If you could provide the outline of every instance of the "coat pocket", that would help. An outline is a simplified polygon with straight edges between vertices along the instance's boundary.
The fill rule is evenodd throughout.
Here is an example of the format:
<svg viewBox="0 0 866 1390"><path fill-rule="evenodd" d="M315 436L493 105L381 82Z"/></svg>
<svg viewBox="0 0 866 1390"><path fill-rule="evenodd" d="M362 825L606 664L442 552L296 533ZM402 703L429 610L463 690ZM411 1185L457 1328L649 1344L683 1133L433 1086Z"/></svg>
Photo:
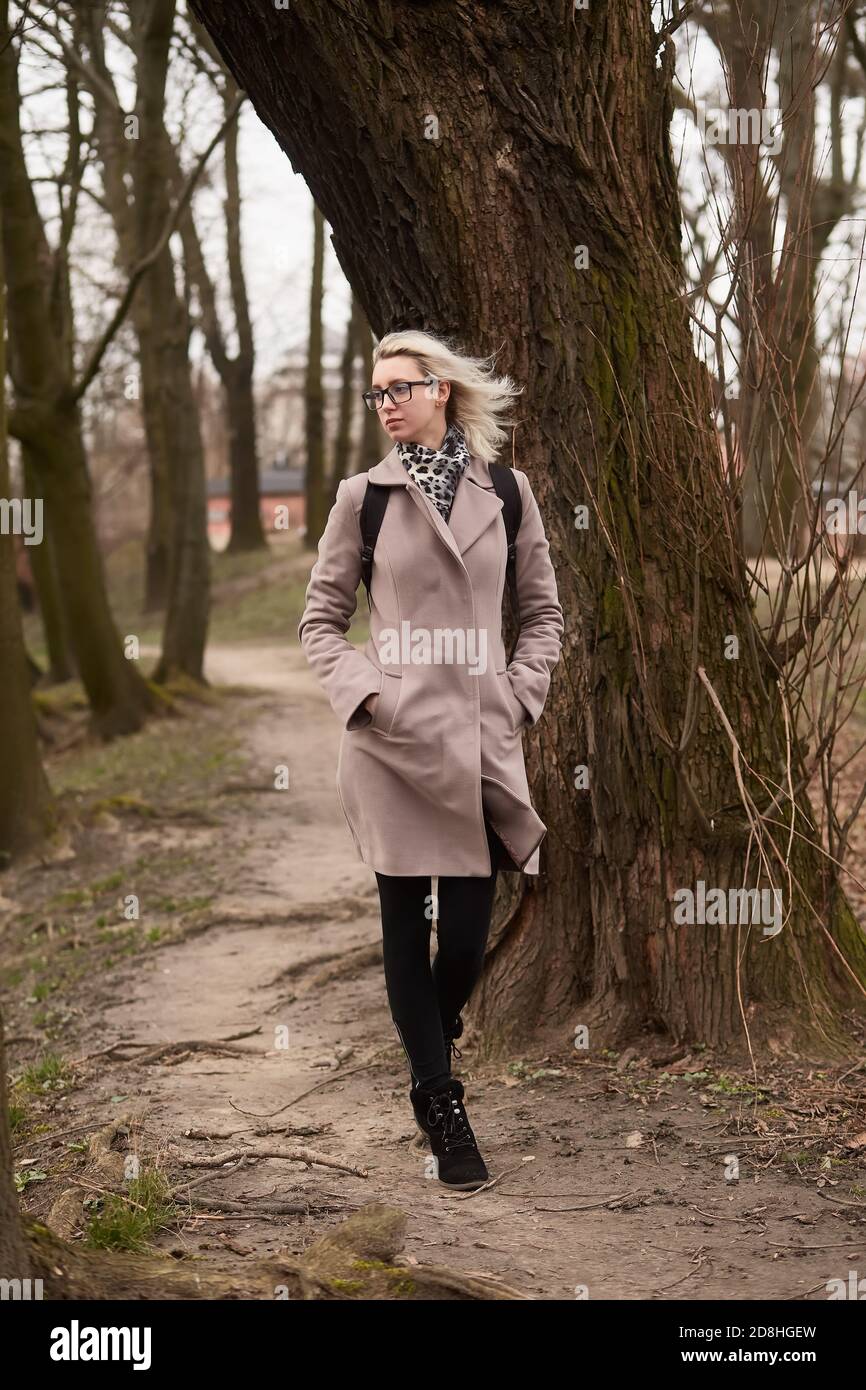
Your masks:
<svg viewBox="0 0 866 1390"><path fill-rule="evenodd" d="M383 671L383 678L382 687L375 705L371 722L367 727L371 730L386 737L391 732L400 696L402 677Z"/></svg>
<svg viewBox="0 0 866 1390"><path fill-rule="evenodd" d="M527 721L527 712L515 693L507 671L497 672L498 678L501 684L505 698L512 715L513 732L517 733L524 727Z"/></svg>

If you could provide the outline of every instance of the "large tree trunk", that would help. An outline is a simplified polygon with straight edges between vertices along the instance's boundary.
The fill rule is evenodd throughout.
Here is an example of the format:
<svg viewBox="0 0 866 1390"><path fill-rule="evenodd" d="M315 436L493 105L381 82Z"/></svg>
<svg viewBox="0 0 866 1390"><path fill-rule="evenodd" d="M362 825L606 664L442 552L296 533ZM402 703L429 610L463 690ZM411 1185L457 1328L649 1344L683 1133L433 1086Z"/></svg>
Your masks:
<svg viewBox="0 0 866 1390"><path fill-rule="evenodd" d="M743 878L750 835L726 730L708 689L709 682L740 744L745 790L764 808L769 799L756 774L785 787L785 726L773 669L755 624L729 498L725 495L707 373L695 357L683 290L678 191L668 138L674 46L666 39L657 62L650 7L631 0L598 0L589 8L511 0L485 7L423 6L365 5L319 0L277 11L246 0L191 0L239 81L311 190L332 229L335 251L376 332L412 325L453 336L471 353L503 348L499 364L525 385L513 460L528 474L546 521L566 618L564 645L545 714L526 742L534 799L549 828L544 874L533 892L519 879L507 922L497 928L481 990L481 1023L521 1033L545 1019L594 1027L593 1042L649 1027L712 1045L743 1037L742 998L753 1042L788 1032L830 1046L847 1044L842 1007L863 1004L866 945L846 904L823 902L820 853L806 838L792 837L793 894L773 861L791 916L773 941L757 926L674 925L674 893L699 883L725 890L753 884L754 846ZM739 660L726 657L727 635L739 639ZM588 530L575 525L579 504L589 507ZM793 782L802 770L802 747L793 748ZM588 767L588 787L574 776L579 765Z"/></svg>
<svg viewBox="0 0 866 1390"><path fill-rule="evenodd" d="M139 346L142 410L149 465L150 508L145 548L145 572L142 611L146 614L165 611L168 601L168 580L170 564L171 505L169 485L170 465L160 379L150 338L149 311L146 324L138 306L147 295L137 295L132 314Z"/></svg>
<svg viewBox="0 0 866 1390"><path fill-rule="evenodd" d="M51 516L45 517L45 533L42 544L31 547L29 558L38 600L39 611L48 655L48 682L54 684L73 679L76 674L67 632L67 624L60 593L50 529ZM22 449L25 495L33 500L42 494L26 444Z"/></svg>
<svg viewBox="0 0 866 1390"><path fill-rule="evenodd" d="M24 643L17 587L13 536L0 531L0 706L0 870L6 865L9 856L43 837L49 825L51 801L48 785L41 765L31 693L31 681ZM10 498L5 405L5 278L3 272L2 244L0 240L0 498ZM0 1242L6 1198L2 1176L5 1113L4 1104L5 1079L0 1066ZM2 1064L2 1036L0 1032L0 1060Z"/></svg>
<svg viewBox="0 0 866 1390"><path fill-rule="evenodd" d="M79 73L89 90L94 112L93 131L101 172L104 199L115 230L117 264L130 277L139 257L134 205L128 193L132 176L132 142L125 137L127 116L122 107L104 54L105 2L80 9L74 13L74 51L86 53L87 61L79 66ZM168 591L170 519L169 484L172 430L165 411L161 359L155 342L149 298L146 290L135 295L130 310L139 349L140 393L150 475L150 507L145 548L144 612L149 613L165 608Z"/></svg>
<svg viewBox="0 0 866 1390"><path fill-rule="evenodd" d="M227 548L231 552L257 550L267 545L261 520L258 463L258 453L252 367L236 359L230 363L224 379L225 406L229 435L229 463L231 487L231 530Z"/></svg>
<svg viewBox="0 0 866 1390"><path fill-rule="evenodd" d="M109 607L99 545L92 516L90 481L70 368L72 327L63 316L68 311L53 293L52 259L29 180L21 139L16 49L9 36L7 0L0 0L0 197L9 300L10 375L15 389L15 403L10 415L9 431L25 446L45 505L71 644L97 729L106 736L138 729L153 698L134 664L125 658Z"/></svg>
<svg viewBox="0 0 866 1390"><path fill-rule="evenodd" d="M226 193L225 210L229 277L238 344L226 385L226 407L229 426L231 490L231 531L228 547L230 551L261 549L267 545L261 520L254 392L254 342L242 260L240 179L238 161L238 120L232 120L226 133L225 156ZM223 95L226 115L237 94L236 84L228 78Z"/></svg>
<svg viewBox="0 0 866 1390"><path fill-rule="evenodd" d="M161 656L154 675L162 682L177 673L203 680L203 665L209 615L210 565L203 453L197 404L192 386L188 349L189 324L186 306L177 289L171 251L167 244L149 269L146 285L137 292L148 296L154 351L159 358L163 409L171 452L169 479L171 506L167 607ZM144 258L157 243L170 215L172 170L164 121L165 91L169 49L174 20L175 0L147 0L146 4L130 6L137 60L137 90L136 115L140 124L132 162L138 258Z"/></svg>

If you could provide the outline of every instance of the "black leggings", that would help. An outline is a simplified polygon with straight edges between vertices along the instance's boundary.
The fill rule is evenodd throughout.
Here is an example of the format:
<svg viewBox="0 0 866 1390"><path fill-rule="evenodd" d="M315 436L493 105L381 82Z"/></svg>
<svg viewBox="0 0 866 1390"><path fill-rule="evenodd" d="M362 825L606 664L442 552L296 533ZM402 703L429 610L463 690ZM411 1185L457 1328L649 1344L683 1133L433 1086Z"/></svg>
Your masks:
<svg viewBox="0 0 866 1390"><path fill-rule="evenodd" d="M430 965L430 876L393 876L376 873L381 905L384 969L389 1006L416 1085L430 1085L446 1081L450 1075L449 1052L443 1039L443 1028L452 1024L470 996L482 968L494 900L500 843L485 818L485 826L491 851L492 874L488 877L440 876L438 880L438 952Z"/></svg>

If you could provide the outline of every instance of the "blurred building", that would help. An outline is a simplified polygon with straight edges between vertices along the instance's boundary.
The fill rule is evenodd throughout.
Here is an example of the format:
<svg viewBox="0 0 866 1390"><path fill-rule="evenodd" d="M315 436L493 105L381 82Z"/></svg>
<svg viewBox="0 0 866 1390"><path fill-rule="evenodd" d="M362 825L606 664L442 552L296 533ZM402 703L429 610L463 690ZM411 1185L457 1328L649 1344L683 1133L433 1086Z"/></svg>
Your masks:
<svg viewBox="0 0 866 1390"><path fill-rule="evenodd" d="M277 453L272 465L259 472L259 497L262 526L266 533L294 534L302 530L305 524L304 466L290 463L286 452ZM231 513L230 480L227 474L207 479L208 534L212 545L217 549L222 549L229 538Z"/></svg>

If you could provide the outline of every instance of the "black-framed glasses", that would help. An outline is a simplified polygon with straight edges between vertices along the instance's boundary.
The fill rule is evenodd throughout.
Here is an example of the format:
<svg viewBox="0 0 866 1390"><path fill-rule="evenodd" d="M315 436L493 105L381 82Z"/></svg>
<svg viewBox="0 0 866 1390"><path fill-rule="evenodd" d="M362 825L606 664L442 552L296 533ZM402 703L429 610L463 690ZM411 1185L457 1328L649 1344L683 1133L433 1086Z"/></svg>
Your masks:
<svg viewBox="0 0 866 1390"><path fill-rule="evenodd" d="M412 399L412 386L417 385L431 386L437 378L429 376L425 379L413 381L403 381L394 383L388 388L367 391L361 394L365 404L369 410L378 410L382 408L386 394L394 404L404 403Z"/></svg>

